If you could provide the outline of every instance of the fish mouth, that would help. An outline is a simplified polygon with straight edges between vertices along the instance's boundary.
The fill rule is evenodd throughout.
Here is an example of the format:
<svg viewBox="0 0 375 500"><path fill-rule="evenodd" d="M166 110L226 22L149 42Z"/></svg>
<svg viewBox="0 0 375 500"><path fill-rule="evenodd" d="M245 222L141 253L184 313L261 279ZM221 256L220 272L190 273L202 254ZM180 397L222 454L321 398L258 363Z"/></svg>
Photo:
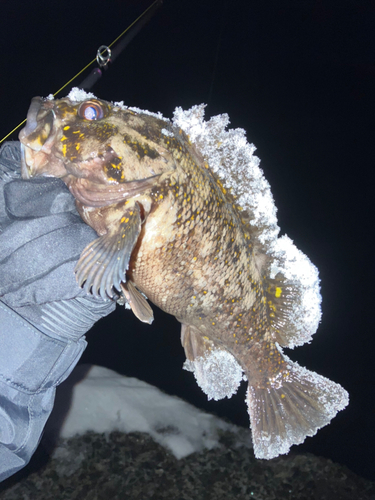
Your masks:
<svg viewBox="0 0 375 500"><path fill-rule="evenodd" d="M19 139L21 143L21 171L22 177L27 179L37 176L50 176L61 177L66 174L66 170L62 161L51 154L52 147L56 136L54 124L55 116L53 101L47 101L40 97L34 97L31 102L27 115L27 119L25 127L19 132Z"/></svg>
<svg viewBox="0 0 375 500"><path fill-rule="evenodd" d="M26 126L19 132L19 138L22 143L29 148L35 151L40 151L43 147L50 136L52 131L55 114L53 110L53 104L47 101L45 101L40 97L34 97L31 102L27 115Z"/></svg>

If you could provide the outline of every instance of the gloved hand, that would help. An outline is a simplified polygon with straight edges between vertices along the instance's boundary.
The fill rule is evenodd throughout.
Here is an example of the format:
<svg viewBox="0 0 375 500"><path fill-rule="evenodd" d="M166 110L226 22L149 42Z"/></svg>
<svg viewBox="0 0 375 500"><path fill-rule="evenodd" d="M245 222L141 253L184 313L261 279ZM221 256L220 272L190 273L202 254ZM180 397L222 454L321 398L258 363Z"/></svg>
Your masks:
<svg viewBox="0 0 375 500"><path fill-rule="evenodd" d="M45 424L53 406L56 386L68 376L78 361L87 344L83 336L96 321L115 309L115 301L105 302L87 295L76 283L74 272L75 264L85 246L97 237L94 231L82 221L75 210L73 198L62 181L48 178L28 181L20 179L20 145L16 142L3 144L0 150L0 481L4 480L28 463L38 444Z"/></svg>
<svg viewBox="0 0 375 500"><path fill-rule="evenodd" d="M19 179L19 164L11 160L10 155L19 153L18 143L7 143L3 146L0 161L0 299L6 304L40 330L47 332L52 331L64 337L79 338L99 319L115 309L114 301L104 302L86 294L77 284L74 273L74 267L84 247L97 236L93 229L83 222L75 209L74 200L63 182L57 179L43 178L27 181Z"/></svg>

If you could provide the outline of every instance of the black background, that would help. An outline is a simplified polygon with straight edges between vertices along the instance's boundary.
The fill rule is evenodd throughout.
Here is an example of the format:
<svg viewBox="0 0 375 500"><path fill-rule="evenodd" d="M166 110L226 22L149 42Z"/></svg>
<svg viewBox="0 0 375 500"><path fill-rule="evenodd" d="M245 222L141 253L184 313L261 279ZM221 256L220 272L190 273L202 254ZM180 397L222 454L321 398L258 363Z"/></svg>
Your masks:
<svg viewBox="0 0 375 500"><path fill-rule="evenodd" d="M286 354L301 364L342 384L350 392L350 406L315 436L293 450L312 452L345 464L361 475L375 479L374 327L373 318L375 288L373 258L373 151L369 146L374 133L375 44L374 40L375 2L300 0L296 1L166 0L163 6L112 65L92 91L101 98L160 112L170 118L176 105L188 108L195 104L207 103L206 117L228 112L232 126L245 128L249 142L254 143L275 199L282 234L286 233L320 270L324 317L312 343ZM98 47L112 42L151 2L141 0L71 1L65 2L6 0L1 2L0 139L25 118L31 97L38 95L45 96L56 91L94 58ZM249 426L243 388L230 400L209 403L191 374L181 369L184 357L179 338L179 326L174 318L156 310L153 326L143 325L129 312L118 308L117 312L98 323L88 335L89 345L81 361L103 365L129 376L137 377L243 426ZM60 96L67 95L71 85Z"/></svg>

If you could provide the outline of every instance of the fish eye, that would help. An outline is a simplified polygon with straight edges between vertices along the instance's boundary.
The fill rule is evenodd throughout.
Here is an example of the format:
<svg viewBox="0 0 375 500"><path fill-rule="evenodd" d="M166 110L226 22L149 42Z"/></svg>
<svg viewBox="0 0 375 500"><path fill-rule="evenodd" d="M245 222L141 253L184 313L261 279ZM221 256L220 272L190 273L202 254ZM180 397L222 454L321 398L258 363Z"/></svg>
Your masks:
<svg viewBox="0 0 375 500"><path fill-rule="evenodd" d="M80 105L78 111L78 116L86 120L93 121L98 120L104 117L104 110L102 105L97 101L92 100L84 102Z"/></svg>

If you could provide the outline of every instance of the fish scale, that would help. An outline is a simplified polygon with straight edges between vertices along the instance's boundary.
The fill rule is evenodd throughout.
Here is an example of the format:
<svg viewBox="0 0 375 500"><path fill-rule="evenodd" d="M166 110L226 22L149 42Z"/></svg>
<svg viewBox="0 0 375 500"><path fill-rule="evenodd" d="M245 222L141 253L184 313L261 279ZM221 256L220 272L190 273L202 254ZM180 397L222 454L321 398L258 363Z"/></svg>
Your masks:
<svg viewBox="0 0 375 500"><path fill-rule="evenodd" d="M264 209L268 187L259 170L254 170L247 183L243 164L236 171L226 162L225 153L234 162L250 154L241 134L222 131L228 122L215 117L208 125L201 120L198 109L177 113L177 119L172 123L158 115L124 107L121 103L113 104L90 97L82 100L72 96L61 100L49 101L34 99L29 111L27 125L20 134L24 152L23 176L53 175L62 178L76 198L76 205L84 221L96 230L99 237L83 251L76 268L78 282L88 293L128 303L138 318L148 323L153 320L152 312L145 297L181 322L181 340L187 359L184 367L193 372L198 383L210 398L218 399L231 396L244 378L248 381L247 402L251 425L255 455L259 458L272 458L288 451L293 444L298 444L328 423L348 402L347 392L337 384L300 366L285 355L280 347L298 345L309 340L307 328L295 320L298 311L304 311L305 297L311 290L294 276L284 250L274 251L278 247L276 225L264 236L264 228L268 225ZM227 177L243 183L237 187L241 200L249 191L250 199L249 208L244 210L238 206L236 191L227 186L227 180L213 170L226 169ZM295 262L308 260L292 247ZM258 224L255 211L261 214ZM50 124L52 108L54 123ZM275 211L271 205L272 218Z"/></svg>

